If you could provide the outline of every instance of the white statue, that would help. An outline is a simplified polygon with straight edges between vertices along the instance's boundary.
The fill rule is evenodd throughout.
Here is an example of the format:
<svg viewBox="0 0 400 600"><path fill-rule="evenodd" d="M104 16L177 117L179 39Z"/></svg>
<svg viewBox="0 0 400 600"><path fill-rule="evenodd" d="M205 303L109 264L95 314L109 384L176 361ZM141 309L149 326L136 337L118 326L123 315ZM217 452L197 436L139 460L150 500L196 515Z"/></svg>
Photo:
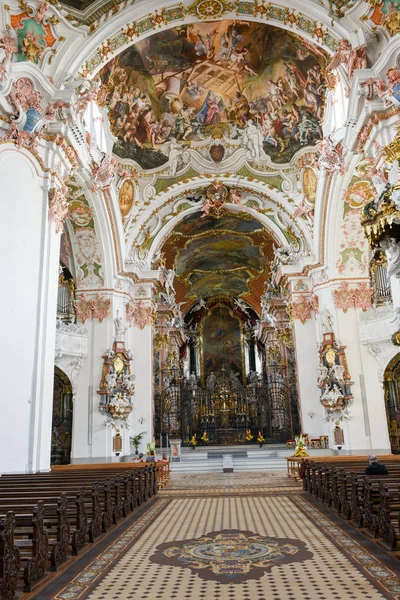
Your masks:
<svg viewBox="0 0 400 600"><path fill-rule="evenodd" d="M234 371L232 369L229 374L229 377L233 386L233 387L238 388L242 387L241 384L240 380L239 376L240 377L239 373L234 373Z"/></svg>
<svg viewBox="0 0 400 600"><path fill-rule="evenodd" d="M167 155L169 159L170 171L170 176L175 176L177 172L179 163L182 155L182 148L181 144L177 143L176 138L172 137L169 142L168 145Z"/></svg>
<svg viewBox="0 0 400 600"><path fill-rule="evenodd" d="M393 275L397 275L400 271L400 244L395 238L388 236L384 236L379 243L380 248L384 250L388 263L387 269L387 273L389 280Z"/></svg>
<svg viewBox="0 0 400 600"><path fill-rule="evenodd" d="M250 317L250 314L248 310L248 306L242 299L238 298L239 299L234 298L233 300L236 307L242 310L246 315Z"/></svg>
<svg viewBox="0 0 400 600"><path fill-rule="evenodd" d="M170 296L175 296L175 291L173 287L173 283L175 276L175 270L171 269L167 269L164 271L165 279L165 287L168 298L172 297Z"/></svg>
<svg viewBox="0 0 400 600"><path fill-rule="evenodd" d="M333 332L333 319L332 315L328 309L324 309L321 314L321 318L322 332L325 333L329 333Z"/></svg>
<svg viewBox="0 0 400 600"><path fill-rule="evenodd" d="M195 374L194 371L192 371L189 377L189 386L191 390L193 390L197 388L197 379Z"/></svg>
<svg viewBox="0 0 400 600"><path fill-rule="evenodd" d="M254 371L250 370L249 375L249 379L250 385L251 387L255 387L258 385L259 381L259 377L257 371Z"/></svg>
<svg viewBox="0 0 400 600"><path fill-rule="evenodd" d="M213 391L214 388L216 383L216 377L212 371L211 373L207 378L206 383L206 387L208 391Z"/></svg>
<svg viewBox="0 0 400 600"><path fill-rule="evenodd" d="M109 373L105 376L106 386L107 392L110 392L115 388L117 380L117 374L115 373Z"/></svg>
<svg viewBox="0 0 400 600"><path fill-rule="evenodd" d="M326 366L322 365L320 365L317 369L317 384L321 386L327 377L328 373L328 370Z"/></svg>
<svg viewBox="0 0 400 600"><path fill-rule="evenodd" d="M330 389L328 384L326 384L322 395L320 400L325 400L326 404L332 408L337 405L339 400L343 397L343 393L337 384L333 384L332 388Z"/></svg>
<svg viewBox="0 0 400 600"><path fill-rule="evenodd" d="M122 318L120 317L119 316L119 312L117 309L117 314L115 320L114 318L115 334L115 341L124 341L124 336L126 329L126 328L123 324Z"/></svg>
<svg viewBox="0 0 400 600"><path fill-rule="evenodd" d="M122 387L126 389L128 393L132 393L134 389L134 385L135 375L133 374L127 375L129 374L124 374L122 380Z"/></svg>
<svg viewBox="0 0 400 600"><path fill-rule="evenodd" d="M392 192L390 196L390 200L394 202L398 209L400 205L400 190L393 189L398 182L399 178L399 161L395 160L392 165L388 175L387 179L379 174L374 175L372 179L376 192L375 208L378 209L381 203L381 202L385 200L385 193L392 189Z"/></svg>
<svg viewBox="0 0 400 600"><path fill-rule="evenodd" d="M335 364L331 366L331 371L334 376L340 383L344 383L344 377L345 367L339 364Z"/></svg>
<svg viewBox="0 0 400 600"><path fill-rule="evenodd" d="M196 312L203 308L206 309L207 309L207 305L204 299L201 298L198 302L194 304L190 311L191 312Z"/></svg>
<svg viewBox="0 0 400 600"><path fill-rule="evenodd" d="M258 125L253 123L252 119L249 119L243 131L243 144L249 152L252 159L259 160L261 155L263 154L263 136L261 128Z"/></svg>

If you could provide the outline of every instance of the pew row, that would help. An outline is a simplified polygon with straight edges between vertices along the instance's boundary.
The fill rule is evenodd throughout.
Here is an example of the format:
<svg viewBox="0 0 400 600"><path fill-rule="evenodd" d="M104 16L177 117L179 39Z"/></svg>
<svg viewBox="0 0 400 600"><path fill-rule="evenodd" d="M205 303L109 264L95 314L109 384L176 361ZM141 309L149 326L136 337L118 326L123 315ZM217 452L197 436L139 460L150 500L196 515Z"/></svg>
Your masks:
<svg viewBox="0 0 400 600"><path fill-rule="evenodd" d="M376 541L387 550L394 551L400 550L400 456L388 455L379 459L387 465L388 475L366 475L365 470L368 463L366 457L342 457L347 460L328 460L334 457L303 459L304 476L303 481L303 489L364 532L368 536Z"/></svg>
<svg viewBox="0 0 400 600"><path fill-rule="evenodd" d="M1 475L0 480L0 600L13 600L21 582L23 592L29 592L51 571L55 571L72 555L77 555L87 543L92 543L103 533L157 493L159 487L158 480L159 469L155 463L116 463L118 464L72 465L67 468L54 468L48 473L17 475Z"/></svg>

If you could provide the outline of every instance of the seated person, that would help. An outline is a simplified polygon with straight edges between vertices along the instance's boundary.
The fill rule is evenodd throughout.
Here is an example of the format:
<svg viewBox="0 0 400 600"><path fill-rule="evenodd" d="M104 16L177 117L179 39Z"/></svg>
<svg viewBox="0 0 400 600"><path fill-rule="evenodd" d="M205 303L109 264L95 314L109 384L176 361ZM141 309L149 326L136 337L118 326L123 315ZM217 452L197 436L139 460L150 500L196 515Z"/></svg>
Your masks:
<svg viewBox="0 0 400 600"><path fill-rule="evenodd" d="M151 450L150 453L151 454L147 456L146 461L147 462L155 462L156 460L155 454L154 450Z"/></svg>
<svg viewBox="0 0 400 600"><path fill-rule="evenodd" d="M368 460L370 465L366 468L365 473L367 475L387 475L388 473L386 466L384 464L380 464L376 455L369 455Z"/></svg>
<svg viewBox="0 0 400 600"><path fill-rule="evenodd" d="M134 462L144 462L145 458L144 460L143 455L144 457L143 453L139 453L138 457L134 459Z"/></svg>
<svg viewBox="0 0 400 600"><path fill-rule="evenodd" d="M168 460L167 454L164 453L162 456L162 460L165 461L167 461L168 463L169 458Z"/></svg>

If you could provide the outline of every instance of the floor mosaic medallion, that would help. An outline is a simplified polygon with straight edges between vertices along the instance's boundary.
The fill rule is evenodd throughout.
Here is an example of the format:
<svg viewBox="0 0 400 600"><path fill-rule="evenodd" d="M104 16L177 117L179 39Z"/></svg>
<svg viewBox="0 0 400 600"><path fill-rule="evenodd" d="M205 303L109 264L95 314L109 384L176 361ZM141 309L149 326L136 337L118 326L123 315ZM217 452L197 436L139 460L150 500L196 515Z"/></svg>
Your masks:
<svg viewBox="0 0 400 600"><path fill-rule="evenodd" d="M259 579L275 565L302 561L312 558L313 554L307 550L304 542L297 539L277 538L257 534L251 531L229 530L221 530L208 533L196 539L168 543L159 545L154 555L149 558L155 563L178 567L188 567L195 573L205 580L213 580L223 583L239 583L247 579Z"/></svg>

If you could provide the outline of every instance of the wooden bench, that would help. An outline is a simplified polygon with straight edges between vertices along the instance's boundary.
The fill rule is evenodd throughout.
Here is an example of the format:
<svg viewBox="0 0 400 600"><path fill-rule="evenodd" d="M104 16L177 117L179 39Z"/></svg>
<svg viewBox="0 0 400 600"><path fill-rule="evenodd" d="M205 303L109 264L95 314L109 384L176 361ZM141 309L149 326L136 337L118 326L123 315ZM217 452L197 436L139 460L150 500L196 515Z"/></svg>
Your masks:
<svg viewBox="0 0 400 600"><path fill-rule="evenodd" d="M145 500L158 492L157 464L145 464L118 463L118 465L89 465L84 468L74 465L67 469L56 469L48 473L25 475L4 475L0 477L0 587L0 598L13 599L17 588L18 574L23 576L23 591L31 591L33 585L43 577L48 569L55 570L67 558L69 553L77 554L88 541L93 542L98 535L127 515Z"/></svg>
<svg viewBox="0 0 400 600"><path fill-rule="evenodd" d="M16 592L21 563L20 552L14 541L14 535L16 524L16 518L14 512L8 512L4 517L0 519L0 588L1 592L0 596L1 600L12 600Z"/></svg>

